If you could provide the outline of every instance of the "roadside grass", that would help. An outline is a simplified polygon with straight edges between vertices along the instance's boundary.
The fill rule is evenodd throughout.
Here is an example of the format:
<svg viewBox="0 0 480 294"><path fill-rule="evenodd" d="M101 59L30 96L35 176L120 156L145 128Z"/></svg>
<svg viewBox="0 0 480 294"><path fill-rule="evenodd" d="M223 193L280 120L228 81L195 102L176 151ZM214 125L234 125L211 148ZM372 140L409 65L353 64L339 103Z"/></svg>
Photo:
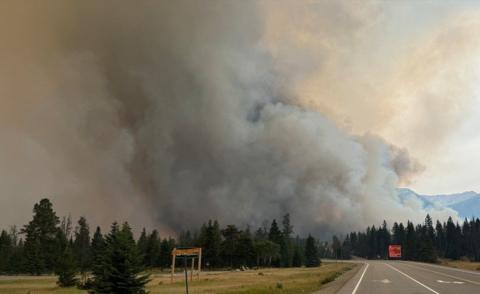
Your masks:
<svg viewBox="0 0 480 294"><path fill-rule="evenodd" d="M200 281L193 281L190 285L191 293L220 293L233 294L292 293L310 293L320 289L325 284L332 281L343 273L355 267L357 265L344 263L323 263L321 267L315 268L262 269L239 272L227 272L205 273L202 276ZM173 284L170 283L169 279L161 276L153 276L153 279L149 286L148 290L152 293L180 293L184 286L183 280L180 280Z"/></svg>
<svg viewBox="0 0 480 294"><path fill-rule="evenodd" d="M310 293L318 290L324 285L334 280L345 272L355 267L357 265L344 263L323 263L321 267L313 268L262 269L239 272L240 271L202 272L200 279L189 282L190 293L206 293L245 294L257 294L284 293L288 294L299 293ZM82 293L87 293L87 291L74 288L59 288L56 284L56 276L42 276L38 277L24 276L0 276L0 293L63 293L67 294ZM184 282L182 273L176 273L175 283L170 283L170 275L166 272L155 270L151 274L151 281L147 286L147 290L152 294L156 293L175 294L184 292Z"/></svg>
<svg viewBox="0 0 480 294"><path fill-rule="evenodd" d="M480 262L474 262L463 260L456 260L440 259L440 263L438 264L442 265L460 269L463 269L475 271L480 271Z"/></svg>

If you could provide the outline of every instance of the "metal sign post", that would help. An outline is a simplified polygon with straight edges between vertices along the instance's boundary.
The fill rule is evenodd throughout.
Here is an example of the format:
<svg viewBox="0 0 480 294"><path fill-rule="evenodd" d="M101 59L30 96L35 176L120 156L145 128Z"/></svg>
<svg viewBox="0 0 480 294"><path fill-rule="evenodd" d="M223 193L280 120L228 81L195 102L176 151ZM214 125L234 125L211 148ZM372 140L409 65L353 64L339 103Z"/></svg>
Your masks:
<svg viewBox="0 0 480 294"><path fill-rule="evenodd" d="M190 293L189 292L188 287L188 283L187 266L187 257L185 254L184 259L184 266L185 280L186 294Z"/></svg>

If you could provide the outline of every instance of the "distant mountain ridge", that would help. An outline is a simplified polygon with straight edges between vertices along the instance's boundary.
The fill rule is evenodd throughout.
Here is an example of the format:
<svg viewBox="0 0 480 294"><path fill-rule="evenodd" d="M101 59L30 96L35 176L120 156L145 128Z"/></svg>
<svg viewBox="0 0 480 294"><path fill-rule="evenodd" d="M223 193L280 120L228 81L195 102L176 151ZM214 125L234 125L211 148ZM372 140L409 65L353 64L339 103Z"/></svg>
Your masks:
<svg viewBox="0 0 480 294"><path fill-rule="evenodd" d="M458 212L459 216L463 218L478 217L480 218L480 194L473 191L469 191L461 193L454 194L434 195L422 195L417 193L410 189L406 188L398 188L397 191L399 197L402 202L408 201L410 199L417 199L421 201L424 208L428 208L436 206L439 207L448 207Z"/></svg>

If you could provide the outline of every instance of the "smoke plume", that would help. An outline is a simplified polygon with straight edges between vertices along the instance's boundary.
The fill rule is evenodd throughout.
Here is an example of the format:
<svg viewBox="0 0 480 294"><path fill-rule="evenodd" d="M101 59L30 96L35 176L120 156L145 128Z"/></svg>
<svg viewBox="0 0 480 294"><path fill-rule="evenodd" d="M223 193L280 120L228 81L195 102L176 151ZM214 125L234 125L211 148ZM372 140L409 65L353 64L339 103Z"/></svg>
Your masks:
<svg viewBox="0 0 480 294"><path fill-rule="evenodd" d="M158 227L166 232L194 226L212 217L226 223L259 225L263 221L290 213L298 232L333 233L347 231L384 220L422 220L426 213L418 202L400 203L395 190L399 183L406 183L424 167L411 157L405 147L381 138L382 128L395 109L395 104L382 95L395 90L373 87L377 83L393 84L382 74L389 70L377 66L367 67L371 53L361 62L353 63L368 47L370 35L375 35L377 22L382 22L382 8L375 4L358 7L339 1L297 4L292 2L208 1L51 1L33 2L3 1L0 5L0 129L0 223L25 223L30 207L41 197L50 197L59 211L86 216L91 222L105 225L114 220L129 220L136 226ZM436 218L455 214L450 210L429 210ZM405 83L411 90L417 86Z"/></svg>

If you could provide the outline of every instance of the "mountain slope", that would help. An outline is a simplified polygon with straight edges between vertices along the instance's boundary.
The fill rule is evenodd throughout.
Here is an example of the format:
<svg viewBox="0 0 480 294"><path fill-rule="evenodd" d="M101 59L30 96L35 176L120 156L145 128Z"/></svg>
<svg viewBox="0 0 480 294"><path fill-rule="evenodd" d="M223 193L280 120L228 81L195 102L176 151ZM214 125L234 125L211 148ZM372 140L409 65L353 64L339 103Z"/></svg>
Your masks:
<svg viewBox="0 0 480 294"><path fill-rule="evenodd" d="M466 218L475 217L480 217L480 194L470 191L465 192L456 194L434 195L424 195L418 194L412 190L407 188L398 188L397 191L399 198L402 203L411 199L416 199L420 200L424 208L427 208L435 206L448 207L458 212L459 216L463 218L468 217Z"/></svg>

